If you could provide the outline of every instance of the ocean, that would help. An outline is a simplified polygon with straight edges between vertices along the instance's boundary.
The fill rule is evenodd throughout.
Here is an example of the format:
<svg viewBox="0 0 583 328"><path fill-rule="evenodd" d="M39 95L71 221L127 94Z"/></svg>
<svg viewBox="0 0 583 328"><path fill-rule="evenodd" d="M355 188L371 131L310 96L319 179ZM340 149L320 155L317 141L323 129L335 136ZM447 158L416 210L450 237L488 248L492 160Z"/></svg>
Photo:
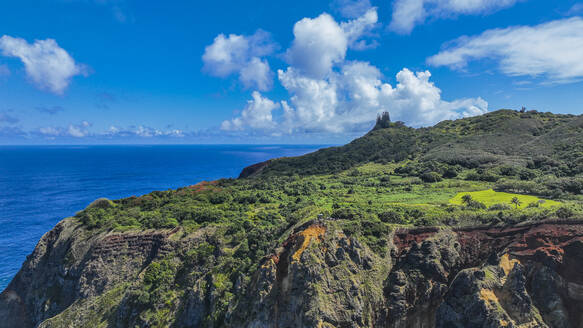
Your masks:
<svg viewBox="0 0 583 328"><path fill-rule="evenodd" d="M155 190L166 190L194 184L204 180L212 180L224 177L237 177L241 170L246 166L272 158L301 155L319 149L321 145L199 145L151 145L145 146L0 146L0 292L4 289L20 268L27 255L31 253L40 238L62 219L73 215L94 200L101 197L115 199L145 194Z"/></svg>

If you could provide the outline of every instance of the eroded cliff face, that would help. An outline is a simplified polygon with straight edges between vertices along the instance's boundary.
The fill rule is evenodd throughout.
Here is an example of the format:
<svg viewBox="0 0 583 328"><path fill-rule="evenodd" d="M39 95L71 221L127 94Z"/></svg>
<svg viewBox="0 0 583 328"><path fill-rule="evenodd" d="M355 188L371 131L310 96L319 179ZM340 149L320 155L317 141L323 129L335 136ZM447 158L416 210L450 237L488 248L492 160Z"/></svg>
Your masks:
<svg viewBox="0 0 583 328"><path fill-rule="evenodd" d="M575 222L550 222L503 228L470 228L453 230L436 228L399 229L392 234L390 252L384 257L374 253L365 245L322 222L318 222L299 228L273 257L267 260L254 278L247 295L248 302L241 304L235 326L262 327L583 327L583 225Z"/></svg>
<svg viewBox="0 0 583 328"><path fill-rule="evenodd" d="M108 293L117 288L118 292L124 285L137 279L139 274L152 260L163 256L173 248L168 239L172 232L158 232L152 231L140 233L116 234L103 233L94 235L85 230L75 219L65 219L42 237L32 254L28 256L20 271L0 296L0 327L31 327L39 325L46 320L62 313L76 302L83 300L91 300ZM83 309L86 313L76 313L82 317L88 315L91 309ZM116 302L121 302L121 295L117 295ZM113 307L118 304L112 304L108 307ZM102 307L101 311L108 310Z"/></svg>
<svg viewBox="0 0 583 328"><path fill-rule="evenodd" d="M180 285L184 293L168 305L165 314L173 317L172 325L179 327L220 326L243 327L571 327L582 327L583 317L583 224L579 222L541 222L502 228L481 227L457 229L438 228L398 229L387 235L387 254L377 254L356 237L347 236L334 220L315 220L297 227L273 253L265 258L250 279L238 281L235 285L237 302L230 304L220 322L207 319L213 311L213 287L206 283L204 272L187 273L195 276L190 285ZM147 318L140 316L140 305L131 292L144 281L144 270L151 262L195 247L212 235L212 230L184 236L180 230L90 234L71 219L66 219L44 236L19 273L0 297L0 327L90 327L100 325L112 327L149 326Z"/></svg>

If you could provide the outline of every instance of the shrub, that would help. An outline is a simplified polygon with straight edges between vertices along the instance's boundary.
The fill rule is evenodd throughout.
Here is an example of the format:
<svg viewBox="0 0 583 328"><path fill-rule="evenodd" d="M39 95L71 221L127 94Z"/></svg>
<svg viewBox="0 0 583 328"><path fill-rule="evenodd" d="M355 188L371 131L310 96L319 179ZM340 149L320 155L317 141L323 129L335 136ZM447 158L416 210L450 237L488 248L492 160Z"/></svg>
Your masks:
<svg viewBox="0 0 583 328"><path fill-rule="evenodd" d="M573 216L574 215L574 211L570 208L566 207L559 207L561 208L557 209L555 213L558 218L569 218Z"/></svg>
<svg viewBox="0 0 583 328"><path fill-rule="evenodd" d="M175 218L167 217L157 216L147 222L146 225L151 228L173 228L178 226L178 222Z"/></svg>
<svg viewBox="0 0 583 328"><path fill-rule="evenodd" d="M443 178L453 178L457 177L458 173L456 169L453 167L448 167L443 174Z"/></svg>
<svg viewBox="0 0 583 328"><path fill-rule="evenodd" d="M506 176L515 176L518 174L519 170L517 167L513 166L505 166L507 165L499 167L500 174Z"/></svg>
<svg viewBox="0 0 583 328"><path fill-rule="evenodd" d="M358 169L355 169L351 170L348 174L349 176L356 177L360 176L361 174Z"/></svg>
<svg viewBox="0 0 583 328"><path fill-rule="evenodd" d="M518 175L521 180L531 180L535 178L536 177L536 173L535 175L534 171L528 169L524 169L520 171Z"/></svg>
<svg viewBox="0 0 583 328"><path fill-rule="evenodd" d="M510 210L511 208L511 206L507 204L501 203L491 205L488 209L490 211L497 211Z"/></svg>
<svg viewBox="0 0 583 328"><path fill-rule="evenodd" d="M197 208L193 208L188 218L189 219L193 220L198 223L211 222L215 222L220 220L224 216L224 212L219 209L212 207L199 207Z"/></svg>
<svg viewBox="0 0 583 328"><path fill-rule="evenodd" d="M481 181L494 182L498 181L500 177L493 173L488 171L483 171L481 172L469 172L466 176L466 180L475 181Z"/></svg>
<svg viewBox="0 0 583 328"><path fill-rule="evenodd" d="M232 198L228 193L224 192L214 192L209 195L209 201L213 204L222 204L228 202L232 200Z"/></svg>
<svg viewBox="0 0 583 328"><path fill-rule="evenodd" d="M466 203L466 207L469 209L473 209L477 210L482 209L486 209L486 205L485 204L478 201L471 200L470 202Z"/></svg>
<svg viewBox="0 0 583 328"><path fill-rule="evenodd" d="M87 208L97 208L104 209L113 208L115 205L112 201L106 198L99 198L91 203Z"/></svg>
<svg viewBox="0 0 583 328"><path fill-rule="evenodd" d="M427 173L423 173L420 177L423 182L430 183L438 182L442 180L442 179L441 175L436 172L425 172Z"/></svg>
<svg viewBox="0 0 583 328"><path fill-rule="evenodd" d="M431 226L436 224L436 220L433 218L423 217L421 217L414 220L413 224L416 226Z"/></svg>
<svg viewBox="0 0 583 328"><path fill-rule="evenodd" d="M240 245L233 255L238 258L246 258L249 252L249 248L248 241L249 240L245 239L240 243Z"/></svg>
<svg viewBox="0 0 583 328"><path fill-rule="evenodd" d="M513 193L531 194L535 195L550 196L551 193L549 189L546 188L539 183L532 181L527 181L506 179L498 180L494 188L495 191L503 191Z"/></svg>
<svg viewBox="0 0 583 328"><path fill-rule="evenodd" d="M242 193L238 195L237 195L235 199L235 201L241 204L253 204L257 202L258 200L256 194L246 193Z"/></svg>
<svg viewBox="0 0 583 328"><path fill-rule="evenodd" d="M403 217L399 212L393 211L387 211L378 214L378 217L382 222L396 224L405 224L406 222L403 218Z"/></svg>
<svg viewBox="0 0 583 328"><path fill-rule="evenodd" d="M212 245L207 242L203 242L196 247L196 248L191 250L186 253L186 261L190 265L203 264L213 259L214 259L215 246Z"/></svg>
<svg viewBox="0 0 583 328"><path fill-rule="evenodd" d="M413 221L418 219L424 216L425 213L422 211L418 209L409 209L405 211L406 216L412 220Z"/></svg>
<svg viewBox="0 0 583 328"><path fill-rule="evenodd" d="M353 209L351 208L341 208L332 212L332 218L346 220L352 220L363 217L362 216L362 215Z"/></svg>
<svg viewBox="0 0 583 328"><path fill-rule="evenodd" d="M144 283L150 286L150 291L160 287L168 285L173 282L176 268L169 260L161 260L163 261L153 262L148 266L144 275Z"/></svg>

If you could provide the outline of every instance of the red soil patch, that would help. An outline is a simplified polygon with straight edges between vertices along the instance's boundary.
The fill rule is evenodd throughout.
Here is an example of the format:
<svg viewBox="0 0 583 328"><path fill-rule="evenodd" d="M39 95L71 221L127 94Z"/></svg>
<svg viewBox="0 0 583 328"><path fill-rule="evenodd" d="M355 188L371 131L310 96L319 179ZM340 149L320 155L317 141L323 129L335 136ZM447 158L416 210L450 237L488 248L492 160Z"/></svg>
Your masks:
<svg viewBox="0 0 583 328"><path fill-rule="evenodd" d="M560 272L570 276L576 275L571 281L579 281L583 283L583 276L574 274L578 272L583 272L583 262L575 260L583 255L583 221L546 221L518 226L497 228L485 227L458 228L453 230L457 235L458 244L467 264L477 264L494 252L499 254L503 251L507 251L512 257L522 261L534 261L543 263L555 268ZM422 228L406 229L402 228L397 230L394 236L394 242L400 254L414 243L420 243L424 240L431 237L438 232L439 228ZM565 265L566 261L570 265Z"/></svg>

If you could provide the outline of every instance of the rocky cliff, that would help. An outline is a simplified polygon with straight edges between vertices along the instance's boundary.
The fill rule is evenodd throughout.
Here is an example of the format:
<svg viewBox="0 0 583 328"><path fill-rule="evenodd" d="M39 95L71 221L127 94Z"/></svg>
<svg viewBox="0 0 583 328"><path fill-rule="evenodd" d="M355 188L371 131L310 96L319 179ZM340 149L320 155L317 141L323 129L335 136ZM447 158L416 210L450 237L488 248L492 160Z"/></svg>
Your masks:
<svg viewBox="0 0 583 328"><path fill-rule="evenodd" d="M65 219L43 237L18 274L0 297L0 327L128 327L141 326L210 327L215 326L250 327L583 327L583 223L579 221L547 221L502 227L444 228L396 228L387 235L387 254L374 253L365 243L347 235L335 220L314 220L295 227L271 254L247 277L239 278L227 304L216 303L222 286L205 264L225 251L217 247L213 252L187 266L180 264L190 261L183 254L212 242L213 231L202 229L187 234L183 229L91 234L74 219ZM172 289L159 293L149 281L153 264L159 262L171 268ZM150 286L144 302L144 285Z"/></svg>

